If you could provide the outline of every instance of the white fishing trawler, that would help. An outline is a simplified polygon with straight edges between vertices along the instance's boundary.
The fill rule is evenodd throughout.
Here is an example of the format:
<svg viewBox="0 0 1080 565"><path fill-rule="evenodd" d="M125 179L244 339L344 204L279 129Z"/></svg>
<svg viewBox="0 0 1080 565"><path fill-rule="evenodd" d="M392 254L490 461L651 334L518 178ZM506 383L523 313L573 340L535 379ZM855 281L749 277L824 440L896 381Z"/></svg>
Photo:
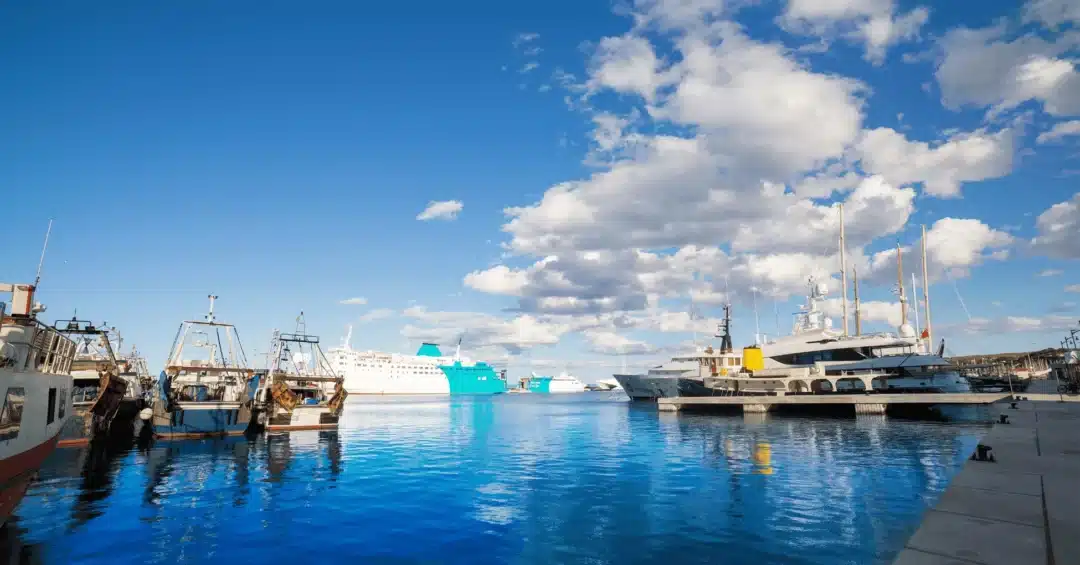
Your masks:
<svg viewBox="0 0 1080 565"><path fill-rule="evenodd" d="M458 394L477 395L506 393L505 378L485 362L475 362L460 355L460 341L454 356L445 356L435 343L423 343L415 355L353 350L350 345L352 330L351 325L342 346L330 349L327 354L333 370L344 377L344 385L349 394L364 395L425 395Z"/></svg>
<svg viewBox="0 0 1080 565"><path fill-rule="evenodd" d="M336 429L347 395L343 385L343 378L335 374L321 349L318 336L306 334L302 312L294 333L282 333L275 330L271 345L271 359L268 373L256 396L256 405L260 407L259 423L268 431Z"/></svg>
<svg viewBox="0 0 1080 565"><path fill-rule="evenodd" d="M70 369L76 348L75 343L62 335L54 328L41 323L36 316L46 308L33 300L40 276L34 284L0 283L0 292L11 296L10 305L0 301L0 393L3 404L0 408L0 525L7 520L24 495L31 480L44 460L56 447L60 433L71 414L70 399L72 384Z"/></svg>

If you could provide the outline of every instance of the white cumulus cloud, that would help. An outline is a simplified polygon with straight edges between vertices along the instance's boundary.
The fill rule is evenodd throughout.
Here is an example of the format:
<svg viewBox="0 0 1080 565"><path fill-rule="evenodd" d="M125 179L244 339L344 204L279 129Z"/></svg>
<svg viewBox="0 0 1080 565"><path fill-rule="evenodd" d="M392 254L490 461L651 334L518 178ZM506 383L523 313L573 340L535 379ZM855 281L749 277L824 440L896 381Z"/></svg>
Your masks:
<svg viewBox="0 0 1080 565"><path fill-rule="evenodd" d="M1037 253L1054 258L1065 259L1080 259L1080 196L1079 192L1069 200L1055 204L1038 216L1036 220L1037 235L1031 242L1032 249Z"/></svg>
<svg viewBox="0 0 1080 565"><path fill-rule="evenodd" d="M902 134L890 128L876 128L865 133L859 143L857 151L866 170L883 176L889 182L900 185L916 182L924 183L926 194L942 197L955 197L960 195L962 183L1004 176L1012 171L1013 153L1013 133L1007 129L992 133L978 131L954 134L943 142L932 145L926 142L910 141Z"/></svg>
<svg viewBox="0 0 1080 565"><path fill-rule="evenodd" d="M345 305L366 305L368 301L363 297L355 297L342 300L338 303Z"/></svg>
<svg viewBox="0 0 1080 565"><path fill-rule="evenodd" d="M789 0L786 8L779 21L782 26L793 32L821 36L827 39L839 37L863 44L865 51L864 57L875 64L882 64L888 48L902 42L917 39L921 28L929 20L930 12L926 7L916 7L906 13L899 14L895 0Z"/></svg>
<svg viewBox="0 0 1080 565"><path fill-rule="evenodd" d="M447 220L454 220L463 208L463 202L456 200L449 200L447 201L431 201L428 205L421 213L417 215L416 219L422 221L426 221L438 219Z"/></svg>
<svg viewBox="0 0 1080 565"><path fill-rule="evenodd" d="M1080 120L1074 120L1057 123L1049 130L1040 134L1037 138L1037 143L1042 144L1055 142L1071 136L1080 136Z"/></svg>
<svg viewBox="0 0 1080 565"><path fill-rule="evenodd" d="M967 106L989 108L992 114L1012 109L1029 100L1038 101L1048 114L1061 116L1080 114L1080 73L1073 61L1064 55L1070 48L1070 42L1064 39L1049 41L1037 34L1032 33L1009 39L1006 24L1001 23L989 28L973 29L961 27L947 32L940 42L943 53L936 71L944 105L956 109Z"/></svg>

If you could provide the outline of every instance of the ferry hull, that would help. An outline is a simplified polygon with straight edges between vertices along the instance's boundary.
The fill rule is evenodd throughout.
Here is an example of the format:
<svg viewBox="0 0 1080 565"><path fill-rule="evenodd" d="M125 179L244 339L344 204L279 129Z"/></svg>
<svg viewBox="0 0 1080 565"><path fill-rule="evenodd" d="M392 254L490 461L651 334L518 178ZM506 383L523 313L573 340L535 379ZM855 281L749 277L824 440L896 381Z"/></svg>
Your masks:
<svg viewBox="0 0 1080 565"><path fill-rule="evenodd" d="M580 383L570 383L549 378L537 378L533 377L529 382L528 388L529 392L543 394L564 394L581 393L586 390L584 385Z"/></svg>
<svg viewBox="0 0 1080 565"><path fill-rule="evenodd" d="M464 370L458 371L444 369L445 376L405 378L346 378L345 387L349 395L485 395L500 394L506 392L505 382L498 378L493 372L489 375L475 375Z"/></svg>

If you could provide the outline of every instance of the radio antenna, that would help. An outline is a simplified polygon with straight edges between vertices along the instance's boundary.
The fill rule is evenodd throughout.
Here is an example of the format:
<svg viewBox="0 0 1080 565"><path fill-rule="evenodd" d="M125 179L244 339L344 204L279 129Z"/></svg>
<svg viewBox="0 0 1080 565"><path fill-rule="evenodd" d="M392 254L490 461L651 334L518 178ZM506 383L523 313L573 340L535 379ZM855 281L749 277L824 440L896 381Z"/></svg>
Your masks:
<svg viewBox="0 0 1080 565"><path fill-rule="evenodd" d="M40 282L42 269L45 256L51 231L53 221L51 218L49 222L44 244L37 270L34 286L36 288Z"/></svg>

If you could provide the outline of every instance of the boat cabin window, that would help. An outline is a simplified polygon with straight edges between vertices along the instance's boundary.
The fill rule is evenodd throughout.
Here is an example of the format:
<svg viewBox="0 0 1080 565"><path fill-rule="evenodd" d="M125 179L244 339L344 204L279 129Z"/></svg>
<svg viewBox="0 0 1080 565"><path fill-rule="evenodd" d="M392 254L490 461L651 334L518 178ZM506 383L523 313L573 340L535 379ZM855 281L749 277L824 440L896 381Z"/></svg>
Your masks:
<svg viewBox="0 0 1080 565"><path fill-rule="evenodd" d="M66 407L67 403L68 389L64 388L66 389L61 389L59 403L58 418L63 419L66 414Z"/></svg>
<svg viewBox="0 0 1080 565"><path fill-rule="evenodd" d="M50 388L48 393L47 406L47 425L52 423L55 419L55 415L57 398L57 388Z"/></svg>
<svg viewBox="0 0 1080 565"><path fill-rule="evenodd" d="M840 349L806 352L795 354L781 355L773 358L777 361L789 365L811 365L820 361L824 362L833 361L860 361L867 357L859 349L846 348Z"/></svg>
<svg viewBox="0 0 1080 565"><path fill-rule="evenodd" d="M223 389L219 389L215 391L210 391L209 387L204 385L187 385L182 388L178 396L180 401L202 402L211 401L218 401L222 400Z"/></svg>
<svg viewBox="0 0 1080 565"><path fill-rule="evenodd" d="M76 385L73 390L73 396L72 401L75 403L96 401L99 391L99 380L93 379L92 384L80 385Z"/></svg>
<svg viewBox="0 0 1080 565"><path fill-rule="evenodd" d="M21 387L11 387L7 390L3 407L0 411L0 440L8 440L18 436L25 399L25 389Z"/></svg>

